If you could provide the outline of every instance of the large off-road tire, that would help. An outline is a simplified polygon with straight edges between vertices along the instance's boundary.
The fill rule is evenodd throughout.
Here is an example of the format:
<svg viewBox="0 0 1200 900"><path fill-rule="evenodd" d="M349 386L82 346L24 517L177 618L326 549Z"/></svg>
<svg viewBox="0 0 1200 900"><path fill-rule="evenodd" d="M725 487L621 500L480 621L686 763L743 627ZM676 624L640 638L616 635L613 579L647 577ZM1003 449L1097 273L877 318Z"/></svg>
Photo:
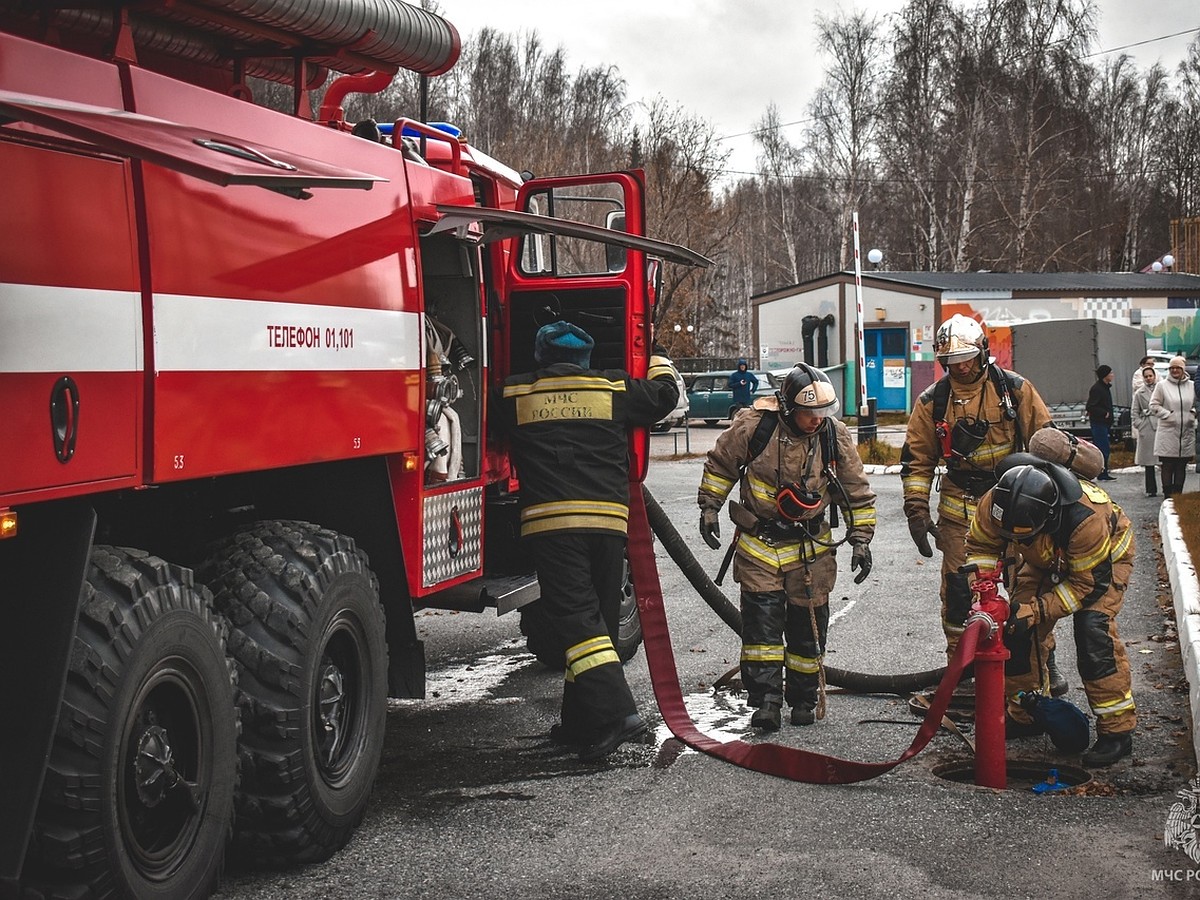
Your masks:
<svg viewBox="0 0 1200 900"><path fill-rule="evenodd" d="M552 633L541 599L521 607L520 631L526 636L527 649L546 667L561 672L565 666L565 649ZM619 609L619 622L616 649L623 664L633 658L642 640L642 630L628 562L626 561L621 603Z"/></svg>
<svg viewBox="0 0 1200 900"><path fill-rule="evenodd" d="M207 590L193 582L191 572L136 550L97 546L92 552L65 693L25 871L33 895L72 897L205 898L214 890L221 871L232 821L237 772L236 742L238 729L233 666L225 654L226 624L213 610Z"/></svg>
<svg viewBox="0 0 1200 900"><path fill-rule="evenodd" d="M377 773L385 733L387 654L384 617L377 582L365 556L347 536L304 522L262 521L218 545L198 573L214 591L215 604L231 622L230 648L239 668L239 703L244 728L239 745L244 776L236 800L234 851L241 860L266 866L323 860L345 845L362 818Z"/></svg>
<svg viewBox="0 0 1200 900"><path fill-rule="evenodd" d="M643 637L636 597L632 580L631 568L626 558L621 603L619 609L616 649L623 664L633 658L642 642Z"/></svg>

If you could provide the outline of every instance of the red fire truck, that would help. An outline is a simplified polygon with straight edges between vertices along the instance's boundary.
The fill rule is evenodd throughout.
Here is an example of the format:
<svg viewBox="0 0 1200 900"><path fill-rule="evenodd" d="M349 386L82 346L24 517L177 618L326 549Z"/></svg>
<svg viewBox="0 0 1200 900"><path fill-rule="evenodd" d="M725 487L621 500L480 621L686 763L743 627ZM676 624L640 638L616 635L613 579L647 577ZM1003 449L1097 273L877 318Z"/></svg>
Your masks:
<svg viewBox="0 0 1200 900"><path fill-rule="evenodd" d="M398 0L170 0L87 4L0 0L0 680L8 706L0 736L0 886L74 896L202 897L212 890L231 837L235 852L265 863L321 860L346 843L362 815L381 754L387 696L422 697L425 663L412 612L427 605L508 611L536 599L538 589L516 539L517 477L488 433L488 392L510 372L531 369L534 331L557 317L578 322L597 338L594 364L646 372L655 272L661 260L704 265L703 257L644 235L643 185L638 171L526 180L447 129L411 121L346 124L339 105L348 91L379 91L401 67L435 76L456 62L460 38L447 21ZM291 84L296 115L282 115L251 102L256 77ZM645 474L646 434L631 442L636 478ZM307 93L333 78L315 118Z"/></svg>

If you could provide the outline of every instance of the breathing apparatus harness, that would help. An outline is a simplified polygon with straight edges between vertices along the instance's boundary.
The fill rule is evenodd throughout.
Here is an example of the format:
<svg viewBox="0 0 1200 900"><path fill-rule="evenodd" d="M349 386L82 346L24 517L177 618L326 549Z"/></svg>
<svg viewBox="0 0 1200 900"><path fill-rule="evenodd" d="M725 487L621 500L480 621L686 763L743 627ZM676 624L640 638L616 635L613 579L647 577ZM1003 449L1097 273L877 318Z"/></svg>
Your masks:
<svg viewBox="0 0 1200 900"><path fill-rule="evenodd" d="M719 586L727 572L737 545L738 533L747 533L771 543L799 540L803 544L817 545L832 550L846 542L854 523L854 514L849 497L837 474L838 452L836 433L833 427L823 423L818 433L823 463L820 473L842 498L839 503L830 492L830 529L838 527L837 514L841 509L846 523L846 531L839 539L828 541L822 539L820 525L824 519L811 515L821 507L823 494L806 487L811 474L812 456L808 462L808 470L799 482L779 483L777 463L776 496L775 500L777 519L761 519L737 501L730 501L730 516L737 528L714 581ZM747 456L739 468L739 481L743 478L751 463L763 453L772 437L782 441L782 435L776 435L782 414L764 412L750 438ZM815 553L805 561L812 562L816 557Z"/></svg>
<svg viewBox="0 0 1200 900"><path fill-rule="evenodd" d="M934 386L932 414L942 459L947 469L947 476L953 483L977 496L981 495L996 482L994 471L981 468L968 458L984 441L992 423L980 417L957 417L952 426L945 420L951 392L951 375L947 373ZM1016 393L1009 373L993 364L985 365L986 372L998 396L1002 419L1014 423L1014 439L1013 452L1022 452L1026 447L1018 416ZM979 403L981 413L986 389L981 389Z"/></svg>

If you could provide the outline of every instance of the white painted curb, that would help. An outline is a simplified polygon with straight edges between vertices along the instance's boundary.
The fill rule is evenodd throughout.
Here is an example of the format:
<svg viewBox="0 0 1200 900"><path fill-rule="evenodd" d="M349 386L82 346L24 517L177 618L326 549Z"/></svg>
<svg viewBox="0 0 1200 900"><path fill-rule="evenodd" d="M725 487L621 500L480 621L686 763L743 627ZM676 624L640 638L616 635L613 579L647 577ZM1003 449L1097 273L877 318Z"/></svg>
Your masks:
<svg viewBox="0 0 1200 900"><path fill-rule="evenodd" d="M1163 500L1159 516L1159 526L1166 566L1171 584L1182 663L1189 685L1189 703L1192 721L1194 752L1200 765L1200 673L1200 586L1195 568L1180 531L1178 518L1172 500Z"/></svg>

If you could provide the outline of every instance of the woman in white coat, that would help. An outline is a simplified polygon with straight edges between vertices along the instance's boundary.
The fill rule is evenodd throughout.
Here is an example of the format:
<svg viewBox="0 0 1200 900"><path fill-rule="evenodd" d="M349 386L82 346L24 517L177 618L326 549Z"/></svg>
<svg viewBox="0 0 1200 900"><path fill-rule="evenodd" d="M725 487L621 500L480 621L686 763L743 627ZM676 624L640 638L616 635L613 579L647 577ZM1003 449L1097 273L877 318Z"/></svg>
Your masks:
<svg viewBox="0 0 1200 900"><path fill-rule="evenodd" d="M1158 461L1154 446L1158 420L1151 412L1151 399L1157 380L1157 373L1152 365L1147 365L1138 372L1140 380L1133 393L1131 407L1131 418L1136 440L1135 465L1142 465L1145 470L1145 486L1147 496L1157 496L1156 466Z"/></svg>
<svg viewBox="0 0 1200 900"><path fill-rule="evenodd" d="M1132 375L1131 393L1136 393L1139 388L1143 385L1143 373L1146 366L1153 366L1154 362L1154 358L1148 355L1140 360Z"/></svg>
<svg viewBox="0 0 1200 900"><path fill-rule="evenodd" d="M1168 496L1182 492L1188 463L1195 453L1195 425L1196 421L1194 385L1186 372L1186 361L1181 355L1170 359L1167 377L1158 383L1153 392L1150 409L1159 422L1153 447L1162 467L1163 495Z"/></svg>

